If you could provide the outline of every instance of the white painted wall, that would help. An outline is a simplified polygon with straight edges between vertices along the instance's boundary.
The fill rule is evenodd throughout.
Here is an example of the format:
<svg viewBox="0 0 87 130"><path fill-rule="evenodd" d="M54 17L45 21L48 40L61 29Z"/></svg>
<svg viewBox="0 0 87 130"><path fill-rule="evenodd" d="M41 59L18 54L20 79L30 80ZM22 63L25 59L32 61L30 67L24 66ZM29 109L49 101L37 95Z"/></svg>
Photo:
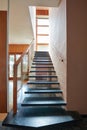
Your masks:
<svg viewBox="0 0 87 130"><path fill-rule="evenodd" d="M62 0L60 4L59 8L55 8L51 9L50 13L51 35L50 33L51 38L50 47L50 53L54 63L55 69L57 73L60 84L61 82L61 88L63 88L65 100L67 97L67 106L68 110L73 110L77 111L82 114L87 114L87 100L86 102L87 96L87 13L86 15L87 9L87 0L67 0ZM64 62L61 62L61 56L64 60ZM66 16L66 12L67 10L67 14ZM66 54L67 52L67 56Z"/></svg>
<svg viewBox="0 0 87 130"><path fill-rule="evenodd" d="M63 95L65 100L67 100L67 95L66 80L67 76L66 78L66 69L67 65L66 60L66 0L62 0L59 7L57 8L52 8L51 7L49 16L50 26L50 54L52 58L56 72L58 77L58 82L59 80L61 88L63 91ZM61 61L63 58L63 62Z"/></svg>
<svg viewBox="0 0 87 130"><path fill-rule="evenodd" d="M9 43L19 43L19 44L21 43L26 44L30 43L31 39L32 41L33 35L32 25L31 23L30 16L28 8L28 4L24 1L18 0L12 1L14 0L10 0L10 4L9 15Z"/></svg>
<svg viewBox="0 0 87 130"><path fill-rule="evenodd" d="M34 39L34 44L35 42L34 46L35 44L34 48L36 48L36 7L34 6L29 6L29 9L30 17L32 25L33 32L34 38L33 36Z"/></svg>
<svg viewBox="0 0 87 130"><path fill-rule="evenodd" d="M0 10L8 10L8 0L0 0Z"/></svg>

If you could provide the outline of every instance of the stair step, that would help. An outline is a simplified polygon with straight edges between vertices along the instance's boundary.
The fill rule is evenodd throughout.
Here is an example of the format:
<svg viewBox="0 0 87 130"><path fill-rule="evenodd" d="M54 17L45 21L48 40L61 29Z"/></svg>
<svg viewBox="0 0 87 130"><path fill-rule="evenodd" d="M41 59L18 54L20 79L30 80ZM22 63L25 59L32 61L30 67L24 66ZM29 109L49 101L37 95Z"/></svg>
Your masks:
<svg viewBox="0 0 87 130"><path fill-rule="evenodd" d="M41 89L42 90L47 90L45 89L49 90L48 89L52 90L56 89L60 89L60 87L58 86L53 87L47 86L40 86L30 87L29 85L29 88L32 89L37 89L37 90ZM26 91L28 87L28 86L27 86Z"/></svg>
<svg viewBox="0 0 87 130"><path fill-rule="evenodd" d="M11 127L12 130L13 129L21 129L19 130L23 129L24 130L28 128L28 130L36 130L34 129L43 130L41 129L46 130L63 130L61 129L66 130L64 129L69 130L73 128L70 128L77 124L78 127L78 121L81 121L81 118L78 112L72 111L67 111L62 108L54 107L29 107L31 108L27 107L22 107L21 106L20 111L16 112L18 113L14 115L16 116L13 116L13 112L11 110L5 119L2 123L3 126ZM11 128L6 128L6 129L10 129ZM78 129L79 128L75 127L76 128Z"/></svg>
<svg viewBox="0 0 87 130"><path fill-rule="evenodd" d="M37 81L38 80L34 81L28 81L27 84L61 84L59 82L53 81L39 81L41 80Z"/></svg>
<svg viewBox="0 0 87 130"><path fill-rule="evenodd" d="M40 59L42 60L33 60L33 62L53 62L50 60L46 60Z"/></svg>
<svg viewBox="0 0 87 130"><path fill-rule="evenodd" d="M35 54L35 57L50 57L49 54Z"/></svg>
<svg viewBox="0 0 87 130"><path fill-rule="evenodd" d="M28 88L25 92L25 94L34 93L42 94L45 93L61 93L64 92L60 89L58 88L52 89L54 88L48 89L43 89L37 88L39 89L35 88L37 89L33 88Z"/></svg>
<svg viewBox="0 0 87 130"><path fill-rule="evenodd" d="M55 68L52 66L31 66L31 68L49 68L47 69L51 68Z"/></svg>
<svg viewBox="0 0 87 130"><path fill-rule="evenodd" d="M36 57L34 56L33 60L34 58L35 60L40 59L49 59L50 60L52 58L48 57L38 57L40 56Z"/></svg>
<svg viewBox="0 0 87 130"><path fill-rule="evenodd" d="M57 78L57 76L49 75L34 75L30 76L27 77L31 78Z"/></svg>
<svg viewBox="0 0 87 130"><path fill-rule="evenodd" d="M41 63L37 62L33 62L32 65L53 65L53 63L51 62L39 62Z"/></svg>
<svg viewBox="0 0 87 130"><path fill-rule="evenodd" d="M35 56L36 57L50 57L49 54L40 53L36 53Z"/></svg>
<svg viewBox="0 0 87 130"><path fill-rule="evenodd" d="M66 105L66 103L63 99L62 97L25 97L25 98L22 104L20 105L25 106L62 106Z"/></svg>
<svg viewBox="0 0 87 130"><path fill-rule="evenodd" d="M36 72L41 73L47 72L50 73L57 73L53 70L54 71L50 71L46 70L48 71L37 70L33 70L29 72L32 73L38 73Z"/></svg>
<svg viewBox="0 0 87 130"><path fill-rule="evenodd" d="M48 61L52 61L50 57L51 56L45 57L34 56L33 60L43 60L44 62L44 60Z"/></svg>
<svg viewBox="0 0 87 130"><path fill-rule="evenodd" d="M39 56L44 55L49 55L49 53L47 52L35 52L35 55L41 55Z"/></svg>

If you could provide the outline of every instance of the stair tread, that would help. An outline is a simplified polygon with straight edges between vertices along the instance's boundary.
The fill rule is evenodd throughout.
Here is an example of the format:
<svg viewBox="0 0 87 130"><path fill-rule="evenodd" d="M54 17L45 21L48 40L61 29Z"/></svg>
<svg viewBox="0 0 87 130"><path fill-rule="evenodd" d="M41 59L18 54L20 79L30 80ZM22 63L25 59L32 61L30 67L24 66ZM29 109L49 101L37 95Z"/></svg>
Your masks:
<svg viewBox="0 0 87 130"><path fill-rule="evenodd" d="M34 59L47 59L51 60L51 58L49 57L38 57L40 56L36 57L34 56L33 60Z"/></svg>
<svg viewBox="0 0 87 130"><path fill-rule="evenodd" d="M62 105L66 105L66 103L63 99L62 97L25 97L23 103L20 105L25 106L47 106L45 105L49 106Z"/></svg>
<svg viewBox="0 0 87 130"><path fill-rule="evenodd" d="M32 70L31 72L30 70L30 74L32 72L56 72L53 70L43 70L45 71L41 70Z"/></svg>
<svg viewBox="0 0 87 130"><path fill-rule="evenodd" d="M33 60L51 60L51 58L49 57L44 57L34 56Z"/></svg>
<svg viewBox="0 0 87 130"><path fill-rule="evenodd" d="M50 60L46 60L40 59L42 60L33 60L33 62L53 62Z"/></svg>
<svg viewBox="0 0 87 130"><path fill-rule="evenodd" d="M27 84L61 84L57 81L44 81L40 80L42 81L38 80L34 80L36 81L28 81Z"/></svg>
<svg viewBox="0 0 87 130"><path fill-rule="evenodd" d="M39 129L43 128L43 130L57 130L58 128L61 129L60 127L65 125L66 123L66 128L67 130L67 126L71 125L72 122L72 124L77 122L81 120L81 118L79 114L77 112L73 111L66 111L62 108L58 108L50 107L50 111L49 112L49 107L34 107L30 108L26 107L22 107L21 109L20 107L20 112L19 110L15 116L13 116L13 112L11 110L9 113L6 118L3 122L2 125L5 126L14 127L18 127L20 129L21 127L25 129L27 128L31 130L35 130L35 128L41 128Z"/></svg>
<svg viewBox="0 0 87 130"><path fill-rule="evenodd" d="M32 78L40 78L38 77L43 78L57 78L57 76L51 75L34 75L30 76L30 75L27 77Z"/></svg>
<svg viewBox="0 0 87 130"><path fill-rule="evenodd" d="M37 56L42 57L50 57L49 54L45 54L39 53L40 54L35 54L35 57L39 57Z"/></svg>
<svg viewBox="0 0 87 130"><path fill-rule="evenodd" d="M31 68L49 68L47 69L51 68L55 68L52 66L31 66Z"/></svg>
<svg viewBox="0 0 87 130"><path fill-rule="evenodd" d="M54 88L49 89L45 89L37 88L29 88L24 92L27 93L62 93L62 90L59 88L58 88L52 89Z"/></svg>
<svg viewBox="0 0 87 130"><path fill-rule="evenodd" d="M43 62L37 63L39 62L34 62L31 64L35 64L44 65L53 65L53 63L51 62Z"/></svg>
<svg viewBox="0 0 87 130"><path fill-rule="evenodd" d="M52 61L34 61L31 63L40 63L38 64L42 63L43 64L52 63Z"/></svg>

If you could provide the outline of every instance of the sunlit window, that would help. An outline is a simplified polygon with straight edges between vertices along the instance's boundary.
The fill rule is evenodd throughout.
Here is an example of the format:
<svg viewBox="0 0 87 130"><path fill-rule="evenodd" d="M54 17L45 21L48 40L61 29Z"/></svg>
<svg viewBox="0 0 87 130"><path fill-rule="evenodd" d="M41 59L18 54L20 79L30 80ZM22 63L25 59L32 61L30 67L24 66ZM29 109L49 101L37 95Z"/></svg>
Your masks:
<svg viewBox="0 0 87 130"><path fill-rule="evenodd" d="M37 36L37 42L39 43L43 43L41 44L45 43L43 44L48 43L49 43L49 36Z"/></svg>
<svg viewBox="0 0 87 130"><path fill-rule="evenodd" d="M49 27L37 27L37 34L49 34Z"/></svg>
<svg viewBox="0 0 87 130"><path fill-rule="evenodd" d="M40 25L49 25L49 19L37 19L37 24Z"/></svg>
<svg viewBox="0 0 87 130"><path fill-rule="evenodd" d="M9 77L13 77L13 71L14 59L14 55L10 55L9 58Z"/></svg>
<svg viewBox="0 0 87 130"><path fill-rule="evenodd" d="M49 16L47 15L45 15L45 10L43 10L44 14L42 15L40 14L41 12L39 14L37 18L36 19L36 38L37 44L36 42L36 47L38 51L45 50L46 52L46 48L48 51L49 41Z"/></svg>

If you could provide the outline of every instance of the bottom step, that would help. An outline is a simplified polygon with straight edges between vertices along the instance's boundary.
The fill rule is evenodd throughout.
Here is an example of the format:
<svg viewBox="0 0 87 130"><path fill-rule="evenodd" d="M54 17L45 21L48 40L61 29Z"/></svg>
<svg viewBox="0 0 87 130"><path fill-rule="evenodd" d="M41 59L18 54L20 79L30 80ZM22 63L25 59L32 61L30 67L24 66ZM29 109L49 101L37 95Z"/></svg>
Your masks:
<svg viewBox="0 0 87 130"><path fill-rule="evenodd" d="M20 105L25 106L65 106L66 104L66 103L62 97L25 97L23 103Z"/></svg>
<svg viewBox="0 0 87 130"><path fill-rule="evenodd" d="M34 129L43 130L59 130L57 129L61 126L66 126L73 125L74 122L75 124L79 121L81 120L81 119L78 113L76 112L66 111L62 108L52 107L48 108L50 107L37 107L33 108L20 108L20 111L19 109L16 115L15 114L14 116L12 111L8 114L6 118L3 122L2 124L3 126L14 127L28 128L28 130L36 130Z"/></svg>

